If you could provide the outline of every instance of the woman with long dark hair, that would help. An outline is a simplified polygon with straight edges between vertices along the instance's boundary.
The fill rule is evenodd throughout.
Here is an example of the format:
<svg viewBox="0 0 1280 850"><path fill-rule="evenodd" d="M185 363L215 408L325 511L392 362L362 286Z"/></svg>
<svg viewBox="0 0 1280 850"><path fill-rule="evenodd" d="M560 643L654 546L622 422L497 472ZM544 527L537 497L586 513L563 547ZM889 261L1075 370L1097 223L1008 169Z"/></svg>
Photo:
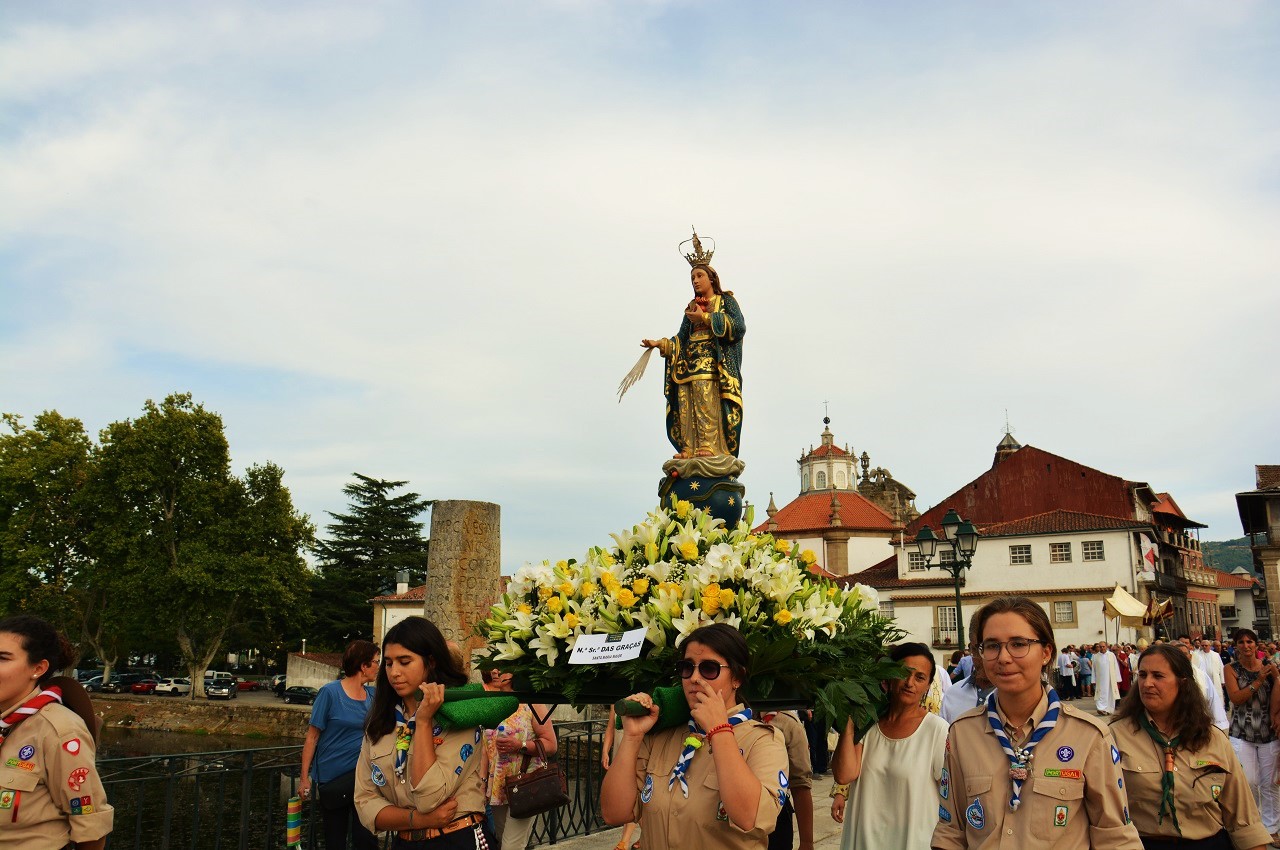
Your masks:
<svg viewBox="0 0 1280 850"><path fill-rule="evenodd" d="M930 649L921 643L905 643L892 648L888 657L905 665L908 676L882 683L890 697L883 717L857 742L853 724L850 720L838 741L831 769L837 783L849 783L848 805L843 817L842 850L923 850L928 847L936 820L934 809L943 768L948 726L945 720L929 711L923 702L935 674L936 662Z"/></svg>
<svg viewBox="0 0 1280 850"><path fill-rule="evenodd" d="M1118 709L1111 727L1121 754L1129 812L1147 850L1228 850L1266 847L1271 841L1229 739L1212 724L1205 697L1196 683L1189 658L1179 646L1160 644L1149 647L1140 657L1136 683Z"/></svg>
<svg viewBox="0 0 1280 850"><path fill-rule="evenodd" d="M445 686L462 686L466 681L437 626L417 615L397 623L385 635L375 691L356 768L356 807L363 825L372 832L394 831L393 850L473 848L494 847L493 838L487 833L479 727L447 731L435 721L435 714L443 703Z"/></svg>
<svg viewBox="0 0 1280 850"><path fill-rule="evenodd" d="M642 850L674 848L765 848L787 794L787 756L780 732L756 720L743 698L749 675L750 659L746 641L736 629L719 622L693 630L684 641L677 669L691 713L689 725L650 734L660 713L649 694L635 694L630 698L649 708L649 715L623 719L622 739L603 781L600 812L611 826L639 820Z"/></svg>
<svg viewBox="0 0 1280 850"><path fill-rule="evenodd" d="M984 710L967 712L953 723L948 734L946 765L939 787L940 807L932 848L1031 847L1037 848L1137 850L1142 844L1127 815L1117 750L1109 730L1100 721L1060 701L1055 690L1045 685L1046 670L1057 656L1053 629L1043 608L1027 597L1009 596L992 599L973 616L972 634L994 689Z"/></svg>
<svg viewBox="0 0 1280 850"><path fill-rule="evenodd" d="M1280 711L1280 689L1277 685L1277 667L1267 659L1259 657L1257 635L1251 629L1241 628L1235 634L1236 657L1234 661L1225 667L1225 687L1232 706L1229 735L1232 746L1242 766L1260 811L1264 826L1275 841L1280 841L1280 808L1275 783L1277 757L1280 753L1276 732L1276 716Z"/></svg>
<svg viewBox="0 0 1280 850"><path fill-rule="evenodd" d="M19 615L0 620L0 846L22 848L62 848L74 845L79 850L101 850L113 826L113 814L95 765L95 739L82 717L64 705L60 689L52 681L58 671L75 663L78 653L49 623L35 616Z"/></svg>

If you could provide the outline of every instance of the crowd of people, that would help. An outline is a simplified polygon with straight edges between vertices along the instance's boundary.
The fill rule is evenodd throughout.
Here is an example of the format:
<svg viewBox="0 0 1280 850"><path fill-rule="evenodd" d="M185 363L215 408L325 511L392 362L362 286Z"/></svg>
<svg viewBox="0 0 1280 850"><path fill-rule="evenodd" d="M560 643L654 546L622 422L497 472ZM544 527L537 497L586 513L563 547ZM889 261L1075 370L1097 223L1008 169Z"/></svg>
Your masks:
<svg viewBox="0 0 1280 850"><path fill-rule="evenodd" d="M884 681L885 706L876 724L841 729L832 759L834 819L843 824L842 850L908 850L1012 847L1219 850L1280 846L1276 785L1280 702L1275 647L1242 628L1229 646L1181 637L1166 642L1058 647L1045 609L1028 598L1012 596L991 600L971 618L972 647L941 670L924 644L906 643L889 648L903 675ZM374 848L376 833L391 833L394 850L524 850L533 820L508 813L505 786L530 760L554 755L557 741L547 706L523 705L494 729L444 727L436 720L447 688L468 682L465 659L425 617L410 617L389 629L381 646L354 641L343 656L344 677L320 689L303 749L300 793L321 806L326 847ZM772 850L813 849L812 762L805 727L795 712L756 714L745 698L752 662L743 634L725 623L693 630L681 645L675 671L690 709L688 723L660 723L661 708L648 692L631 695L646 713L626 717L606 741L599 809L608 823L626 827L617 850L680 847ZM40 619L23 616L0 622L0 841L21 849L103 848L114 816L94 767L96 720L81 689L53 675L74 661L74 650ZM497 670L482 670L486 690L510 692L510 676Z"/></svg>

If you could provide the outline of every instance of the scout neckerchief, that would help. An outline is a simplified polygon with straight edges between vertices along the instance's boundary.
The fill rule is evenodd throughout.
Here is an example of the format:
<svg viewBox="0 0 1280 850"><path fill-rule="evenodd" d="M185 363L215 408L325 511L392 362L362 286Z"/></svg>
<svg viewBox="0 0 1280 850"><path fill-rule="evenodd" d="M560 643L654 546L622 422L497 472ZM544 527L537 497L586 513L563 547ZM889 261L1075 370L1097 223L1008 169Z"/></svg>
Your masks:
<svg viewBox="0 0 1280 850"><path fill-rule="evenodd" d="M62 703L62 692L58 686L50 686L27 700L8 714L0 719L0 745L14 728L24 720L33 715L52 702Z"/></svg>
<svg viewBox="0 0 1280 850"><path fill-rule="evenodd" d="M691 716L688 722L688 730L689 734L684 741L684 746L676 765L669 780L668 786L669 790L678 779L684 797L688 798L688 785L686 775L687 769L697 749L702 746L702 731ZM731 727L752 718L752 711L749 707L744 709L728 717L728 722Z"/></svg>
<svg viewBox="0 0 1280 850"><path fill-rule="evenodd" d="M1164 755L1160 805L1158 823L1162 823L1166 812L1171 814L1173 824L1179 835L1182 835L1176 809L1174 791L1174 753L1180 742L1180 734L1166 740L1144 711L1138 717L1140 725L1162 750Z"/></svg>
<svg viewBox="0 0 1280 850"><path fill-rule="evenodd" d="M405 704L401 702L395 705L396 737L397 735L394 758L394 770L397 777L403 781L408 755L408 751L416 726L416 713L406 718Z"/></svg>
<svg viewBox="0 0 1280 850"><path fill-rule="evenodd" d="M1011 781L1012 791L1009 804L1012 811L1019 807L1021 787L1029 774L1028 766L1031 760L1034 748L1055 726L1059 715L1060 704L1056 691L1051 688L1048 691L1048 708L1043 718L1035 728L1027 743L1023 747L1015 748L1005 731L997 710L997 692L992 692L987 700L989 724L1010 762L1009 776Z"/></svg>

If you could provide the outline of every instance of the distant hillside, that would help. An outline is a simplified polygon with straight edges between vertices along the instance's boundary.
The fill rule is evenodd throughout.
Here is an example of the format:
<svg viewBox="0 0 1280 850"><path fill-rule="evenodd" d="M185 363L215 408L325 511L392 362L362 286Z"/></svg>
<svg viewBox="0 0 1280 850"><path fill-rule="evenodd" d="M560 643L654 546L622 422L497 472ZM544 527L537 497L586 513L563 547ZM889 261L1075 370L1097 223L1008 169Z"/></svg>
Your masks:
<svg viewBox="0 0 1280 850"><path fill-rule="evenodd" d="M1207 565L1229 573L1239 567L1252 571L1253 567L1253 556L1246 537L1242 537L1237 539L1224 541L1202 541L1201 546Z"/></svg>

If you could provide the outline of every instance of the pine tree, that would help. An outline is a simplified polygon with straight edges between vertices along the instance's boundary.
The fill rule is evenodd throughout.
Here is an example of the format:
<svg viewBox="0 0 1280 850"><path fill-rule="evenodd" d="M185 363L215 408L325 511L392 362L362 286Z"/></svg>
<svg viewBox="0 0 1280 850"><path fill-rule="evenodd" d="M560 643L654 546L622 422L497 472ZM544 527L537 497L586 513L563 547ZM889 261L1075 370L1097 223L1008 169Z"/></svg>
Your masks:
<svg viewBox="0 0 1280 850"><path fill-rule="evenodd" d="M416 519L432 504L413 491L394 495L407 481L387 481L353 473L356 480L342 490L351 502L347 513L328 513L336 521L326 526L327 536L313 547L320 574L313 591L314 637L317 646L340 652L348 641L361 637L370 638L372 630L371 598L394 589L396 573L402 569L419 578L425 575L429 541L423 537L423 523Z"/></svg>

